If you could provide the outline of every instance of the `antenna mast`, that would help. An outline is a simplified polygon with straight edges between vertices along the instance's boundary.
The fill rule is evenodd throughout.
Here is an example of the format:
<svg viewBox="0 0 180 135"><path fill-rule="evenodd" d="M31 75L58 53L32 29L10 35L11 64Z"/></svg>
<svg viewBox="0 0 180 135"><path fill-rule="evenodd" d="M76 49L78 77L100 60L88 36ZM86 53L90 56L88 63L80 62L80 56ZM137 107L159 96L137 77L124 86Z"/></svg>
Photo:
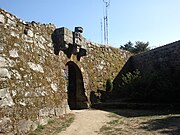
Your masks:
<svg viewBox="0 0 180 135"><path fill-rule="evenodd" d="M108 29L108 8L110 5L110 0L109 1L103 0L103 1L105 4L105 10L104 23L104 43L107 44L108 44L108 35L109 37L108 32L109 34Z"/></svg>

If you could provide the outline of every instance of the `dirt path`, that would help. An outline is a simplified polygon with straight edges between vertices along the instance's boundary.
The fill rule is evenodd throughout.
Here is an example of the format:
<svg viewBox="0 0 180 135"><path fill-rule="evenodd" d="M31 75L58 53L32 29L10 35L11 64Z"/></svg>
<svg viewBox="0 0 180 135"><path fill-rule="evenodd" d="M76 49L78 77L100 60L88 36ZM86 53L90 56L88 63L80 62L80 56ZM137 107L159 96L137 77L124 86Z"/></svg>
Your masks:
<svg viewBox="0 0 180 135"><path fill-rule="evenodd" d="M72 111L75 115L75 119L71 126L66 129L66 131L63 131L57 135L98 135L98 132L102 126L106 124L106 123L111 119L107 116L108 112L97 110L79 110L77 111Z"/></svg>

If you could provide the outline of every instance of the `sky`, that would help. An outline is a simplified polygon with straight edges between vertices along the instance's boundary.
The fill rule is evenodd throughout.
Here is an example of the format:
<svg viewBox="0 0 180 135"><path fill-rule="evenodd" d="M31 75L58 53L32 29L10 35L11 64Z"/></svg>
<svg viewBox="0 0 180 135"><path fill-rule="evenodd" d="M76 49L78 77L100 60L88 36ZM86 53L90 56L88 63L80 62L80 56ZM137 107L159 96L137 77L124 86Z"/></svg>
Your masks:
<svg viewBox="0 0 180 135"><path fill-rule="evenodd" d="M129 41L133 42L138 41L149 42L151 48L157 47L163 45L179 40L180 40L180 0L110 0L110 5L108 8L108 21L109 41L109 45L119 48L121 44L122 46ZM102 0L0 0L0 8L1 8L11 13L21 19L29 22L34 21L44 23L50 23L55 24L56 28L62 27L66 27L73 31L75 26L80 26L84 28L83 36L88 40L98 43L103 43L102 36L101 25L101 21L105 15L105 5Z"/></svg>

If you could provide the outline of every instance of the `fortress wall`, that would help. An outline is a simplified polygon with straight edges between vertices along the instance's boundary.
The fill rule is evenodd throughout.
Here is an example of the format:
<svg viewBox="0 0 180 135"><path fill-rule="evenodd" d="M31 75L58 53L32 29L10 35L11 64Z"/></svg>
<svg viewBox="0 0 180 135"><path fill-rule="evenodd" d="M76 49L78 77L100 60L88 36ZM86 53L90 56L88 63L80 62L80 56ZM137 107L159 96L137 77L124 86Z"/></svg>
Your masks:
<svg viewBox="0 0 180 135"><path fill-rule="evenodd" d="M122 74L126 74L125 73L134 71L137 69L140 71L142 76L145 76L150 75L154 73L163 73L163 72L167 74L179 74L180 72L180 41L177 41L172 43L156 48L151 50L131 57L130 58L119 73L115 78L113 84L114 82L114 89L116 89L116 90L120 88L121 78Z"/></svg>
<svg viewBox="0 0 180 135"><path fill-rule="evenodd" d="M82 57L78 62L74 56L69 59L61 50L59 54L55 56L51 35L56 28L53 24L43 24L35 22L26 22L7 12L1 9L0 10L0 128L0 132L7 134L12 133L24 134L31 129L35 129L38 124L46 124L48 121L47 117L59 116L69 112L69 109L67 99L67 84L64 73L65 66L68 61L72 61L77 64L82 73L87 97L89 98L90 91L100 89L104 89L106 80L111 77L113 80L130 56L128 52L115 48L90 42L86 42L84 45L87 50L87 56Z"/></svg>

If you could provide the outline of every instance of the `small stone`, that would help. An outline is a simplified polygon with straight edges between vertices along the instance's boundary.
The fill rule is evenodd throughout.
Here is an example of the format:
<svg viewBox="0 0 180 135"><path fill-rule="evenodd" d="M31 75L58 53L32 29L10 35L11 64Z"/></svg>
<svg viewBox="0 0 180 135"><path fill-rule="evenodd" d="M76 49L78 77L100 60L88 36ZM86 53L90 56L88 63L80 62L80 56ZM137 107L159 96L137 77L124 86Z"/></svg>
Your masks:
<svg viewBox="0 0 180 135"><path fill-rule="evenodd" d="M40 118L39 121L40 126L41 125L45 125L49 123L48 122L49 118L42 118L44 119Z"/></svg>
<svg viewBox="0 0 180 135"><path fill-rule="evenodd" d="M14 46L19 47L20 45L18 43L14 43Z"/></svg>
<svg viewBox="0 0 180 135"><path fill-rule="evenodd" d="M35 36L34 35L32 30L28 29L26 31L28 36L31 37Z"/></svg>
<svg viewBox="0 0 180 135"><path fill-rule="evenodd" d="M48 43L47 46L49 47L53 47L53 44L52 43Z"/></svg>
<svg viewBox="0 0 180 135"><path fill-rule="evenodd" d="M44 73L44 71L41 65L30 62L27 63L32 70L39 72Z"/></svg>
<svg viewBox="0 0 180 135"><path fill-rule="evenodd" d="M13 31L11 33L12 38L13 37L19 38L19 34L18 34Z"/></svg>
<svg viewBox="0 0 180 135"><path fill-rule="evenodd" d="M39 110L39 116L42 117L47 117L49 114L49 110L46 108Z"/></svg>
<svg viewBox="0 0 180 135"><path fill-rule="evenodd" d="M4 15L0 14L0 23L3 23L4 25L5 21Z"/></svg>
<svg viewBox="0 0 180 135"><path fill-rule="evenodd" d="M33 39L25 34L23 34L22 37L23 40L28 43L33 43L34 42Z"/></svg>
<svg viewBox="0 0 180 135"><path fill-rule="evenodd" d="M52 83L51 86L52 90L56 92L58 89L58 88L56 83Z"/></svg>
<svg viewBox="0 0 180 135"><path fill-rule="evenodd" d="M25 21L20 19L19 22L20 22L25 25L26 24L27 24Z"/></svg>
<svg viewBox="0 0 180 135"><path fill-rule="evenodd" d="M0 53L3 53L4 48L3 44L0 43Z"/></svg>
<svg viewBox="0 0 180 135"><path fill-rule="evenodd" d="M21 80L21 76L17 70L12 70L12 72L14 76L17 80Z"/></svg>
<svg viewBox="0 0 180 135"><path fill-rule="evenodd" d="M16 22L11 20L11 19L8 18L7 24L8 23L10 25L16 26Z"/></svg>
<svg viewBox="0 0 180 135"><path fill-rule="evenodd" d="M6 117L2 117L4 118L0 118L0 125L1 129L0 127L0 133L5 133L9 132L13 130L13 126L12 125L13 123L10 118Z"/></svg>
<svg viewBox="0 0 180 135"><path fill-rule="evenodd" d="M14 49L9 51L10 57L16 58L19 57L17 50Z"/></svg>
<svg viewBox="0 0 180 135"><path fill-rule="evenodd" d="M40 43L40 44L37 45L42 49L46 50L43 44Z"/></svg>
<svg viewBox="0 0 180 135"><path fill-rule="evenodd" d="M54 109L55 111L55 115L58 117L63 115L64 113L63 114L63 109L61 108L56 108Z"/></svg>
<svg viewBox="0 0 180 135"><path fill-rule="evenodd" d="M10 80L11 76L9 73L8 69L4 68L0 68L0 78L9 78Z"/></svg>
<svg viewBox="0 0 180 135"><path fill-rule="evenodd" d="M7 89L0 89L0 100L1 98L0 103L0 107L7 106L13 106L14 104L14 103L10 94L10 93L7 92Z"/></svg>
<svg viewBox="0 0 180 135"><path fill-rule="evenodd" d="M25 134L29 131L31 130L31 125L32 127L33 123L31 120L27 120L23 119L25 120L20 120L18 124L18 129L20 133L21 134Z"/></svg>
<svg viewBox="0 0 180 135"><path fill-rule="evenodd" d="M9 66L7 64L7 62L5 58L0 56L0 68L5 67Z"/></svg>
<svg viewBox="0 0 180 135"><path fill-rule="evenodd" d="M26 106L26 103L25 103L21 101L22 102L19 102L20 105L25 106Z"/></svg>

